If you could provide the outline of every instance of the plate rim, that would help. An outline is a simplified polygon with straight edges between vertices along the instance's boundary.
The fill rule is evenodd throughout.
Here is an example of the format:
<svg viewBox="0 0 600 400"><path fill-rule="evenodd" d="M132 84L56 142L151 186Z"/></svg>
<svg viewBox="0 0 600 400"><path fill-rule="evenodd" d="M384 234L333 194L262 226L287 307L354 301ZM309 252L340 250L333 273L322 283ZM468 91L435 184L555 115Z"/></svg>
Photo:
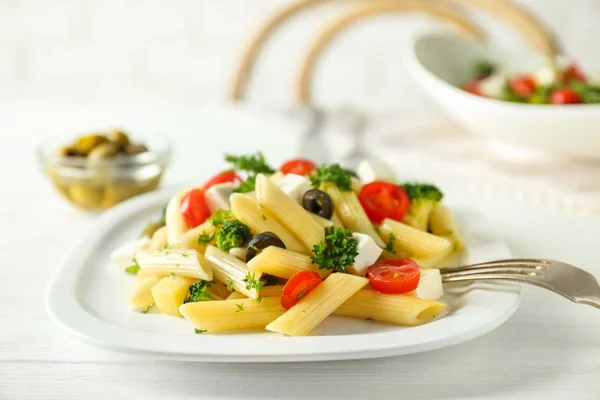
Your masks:
<svg viewBox="0 0 600 400"><path fill-rule="evenodd" d="M158 349L151 344L168 334L133 331L101 320L88 311L78 298L77 283L85 269L85 263L107 231L118 226L128 215L163 202L172 195L174 188L170 187L131 199L116 206L99 217L59 263L47 286L45 303L47 312L52 320L72 335L89 344L109 350L174 360L224 362L285 362L366 359L417 353L443 348L472 340L497 328L514 314L520 303L522 292L520 284L511 284L515 297L512 304L490 320L481 321L473 328L456 332L451 335L403 346L393 342L394 336L400 331L337 335L294 337L264 336L272 343L276 343L277 352L251 348L245 354L223 348L213 351L198 351L201 346L183 351L169 343ZM352 348L352 342L360 341L362 336L372 338L377 335L382 339L364 348ZM202 341L209 345L221 342L225 335L202 335ZM427 332L434 323L411 328ZM503 245L508 253L508 248L503 240L495 236ZM349 342L342 346L339 341ZM200 337L192 337L196 342ZM188 337L176 336L183 339Z"/></svg>

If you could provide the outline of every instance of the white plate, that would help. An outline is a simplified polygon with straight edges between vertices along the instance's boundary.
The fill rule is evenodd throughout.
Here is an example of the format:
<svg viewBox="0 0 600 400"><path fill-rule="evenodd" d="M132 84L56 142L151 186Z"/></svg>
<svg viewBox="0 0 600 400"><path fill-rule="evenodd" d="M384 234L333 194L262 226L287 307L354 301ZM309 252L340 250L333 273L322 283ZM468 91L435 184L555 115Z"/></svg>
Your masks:
<svg viewBox="0 0 600 400"><path fill-rule="evenodd" d="M475 338L496 328L511 316L519 305L520 285L499 283L455 286L449 287L444 299L449 305L449 311L434 322L418 327L400 327L340 317L330 317L315 330L310 337L287 337L265 332L253 332L234 334L195 334L191 325L183 319L157 314L140 314L127 309L127 301L133 282L132 277L116 272L109 259L110 252L127 240L136 237L148 220L155 219L173 191L164 190L135 198L120 205L105 213L62 262L50 283L47 294L47 309L54 320L72 334L89 343L113 350L151 354L156 357L183 360L231 362L283 362L372 358L421 352L449 346ZM466 261L473 262L510 257L508 250L501 239L489 234L490 225L472 213L459 213L459 221L464 230L470 251Z"/></svg>

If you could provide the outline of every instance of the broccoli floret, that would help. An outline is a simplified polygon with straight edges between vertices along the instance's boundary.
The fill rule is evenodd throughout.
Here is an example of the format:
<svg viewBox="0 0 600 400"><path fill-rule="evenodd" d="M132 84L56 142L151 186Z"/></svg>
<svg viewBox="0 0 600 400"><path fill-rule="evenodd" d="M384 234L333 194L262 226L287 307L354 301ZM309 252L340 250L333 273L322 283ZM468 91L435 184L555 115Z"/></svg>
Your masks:
<svg viewBox="0 0 600 400"><path fill-rule="evenodd" d="M403 222L416 228L427 232L427 229L429 216L431 212L439 203L443 199L443 194L435 185L420 183L407 183L400 185L407 193L411 201L410 206Z"/></svg>
<svg viewBox="0 0 600 400"><path fill-rule="evenodd" d="M217 247L224 251L228 251L232 248L237 247L245 247L253 236L249 228L241 222L236 220L232 220L224 223L217 235Z"/></svg>
<svg viewBox="0 0 600 400"><path fill-rule="evenodd" d="M184 303L204 301L218 300L220 298L214 294L210 289L212 282L210 281L199 281L189 286L189 296L185 299Z"/></svg>

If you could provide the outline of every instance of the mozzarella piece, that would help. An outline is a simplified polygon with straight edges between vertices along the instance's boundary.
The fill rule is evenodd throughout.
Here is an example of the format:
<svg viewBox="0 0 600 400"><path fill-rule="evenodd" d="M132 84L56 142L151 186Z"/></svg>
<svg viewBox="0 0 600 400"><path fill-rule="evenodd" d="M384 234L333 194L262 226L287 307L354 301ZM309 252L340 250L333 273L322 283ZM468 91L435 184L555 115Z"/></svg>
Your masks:
<svg viewBox="0 0 600 400"><path fill-rule="evenodd" d="M230 205L229 198L235 188L234 184L230 182L218 184L211 187L206 191L205 196L205 201L211 213L213 213L220 209L231 209Z"/></svg>
<svg viewBox="0 0 600 400"><path fill-rule="evenodd" d="M416 290L413 292L416 297L428 300L437 300L441 298L444 294L441 275L439 269L422 269L419 284Z"/></svg>
<svg viewBox="0 0 600 400"><path fill-rule="evenodd" d="M502 96L506 87L508 81L508 77L506 71L500 71L489 76L479 81L478 87L482 95L493 98L498 98Z"/></svg>
<svg viewBox="0 0 600 400"><path fill-rule="evenodd" d="M277 184L280 189L289 196L293 198L297 203L302 204L302 200L303 196L307 191L312 189L312 185L309 179L303 176L295 174L287 174L281 178Z"/></svg>
<svg viewBox="0 0 600 400"><path fill-rule="evenodd" d="M133 259L135 258L135 254L141 249L145 247L150 244L150 239L146 237L138 239L129 241L124 244L112 252L110 257L117 272L119 273L123 273L125 269L133 264Z"/></svg>
<svg viewBox="0 0 600 400"><path fill-rule="evenodd" d="M390 182L396 182L396 177L394 172L390 166L382 160L372 159L365 159L359 162L356 172L362 183L369 183L374 181L379 180Z"/></svg>
<svg viewBox="0 0 600 400"><path fill-rule="evenodd" d="M592 72L587 74L587 83L590 85L600 87L600 72Z"/></svg>
<svg viewBox="0 0 600 400"><path fill-rule="evenodd" d="M353 237L358 240L358 246L357 248L358 254L355 259L353 266L349 266L346 270L354 275L365 276L369 266L376 262L383 250L375 242L369 235L358 233L353 233Z"/></svg>
<svg viewBox="0 0 600 400"><path fill-rule="evenodd" d="M559 78L559 74L557 70L550 64L546 63L537 70L532 74L533 78L537 86L550 86L554 84Z"/></svg>

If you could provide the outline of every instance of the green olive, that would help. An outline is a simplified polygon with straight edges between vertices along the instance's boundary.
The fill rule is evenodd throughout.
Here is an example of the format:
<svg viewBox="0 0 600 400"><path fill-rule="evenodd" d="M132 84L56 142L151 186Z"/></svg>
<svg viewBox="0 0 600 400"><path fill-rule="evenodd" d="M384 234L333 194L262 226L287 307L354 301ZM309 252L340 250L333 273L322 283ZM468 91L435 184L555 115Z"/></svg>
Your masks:
<svg viewBox="0 0 600 400"><path fill-rule="evenodd" d="M56 155L59 157L73 157L82 156L74 147L70 146L63 146L57 151Z"/></svg>
<svg viewBox="0 0 600 400"><path fill-rule="evenodd" d="M131 144L125 148L125 150L126 154L130 155L134 155L142 153L149 151L149 149L143 144L138 143L136 144Z"/></svg>
<svg viewBox="0 0 600 400"><path fill-rule="evenodd" d="M113 129L107 134L107 138L112 142L115 143L120 146L120 148L124 149L128 146L130 145L130 140L127 134L121 130Z"/></svg>
<svg viewBox="0 0 600 400"><path fill-rule="evenodd" d="M106 142L97 146L91 151L89 152L88 157L88 162L94 162L116 156L120 150L120 146L113 142Z"/></svg>
<svg viewBox="0 0 600 400"><path fill-rule="evenodd" d="M103 197L103 189L100 187L90 186L90 185L71 183L68 188L68 194L71 201L80 207L90 209L99 208L101 204Z"/></svg>
<svg viewBox="0 0 600 400"><path fill-rule="evenodd" d="M93 149L99 145L108 141L106 136L98 134L90 134L88 135L82 136L77 139L74 144L73 147L77 152L83 155L89 154Z"/></svg>

